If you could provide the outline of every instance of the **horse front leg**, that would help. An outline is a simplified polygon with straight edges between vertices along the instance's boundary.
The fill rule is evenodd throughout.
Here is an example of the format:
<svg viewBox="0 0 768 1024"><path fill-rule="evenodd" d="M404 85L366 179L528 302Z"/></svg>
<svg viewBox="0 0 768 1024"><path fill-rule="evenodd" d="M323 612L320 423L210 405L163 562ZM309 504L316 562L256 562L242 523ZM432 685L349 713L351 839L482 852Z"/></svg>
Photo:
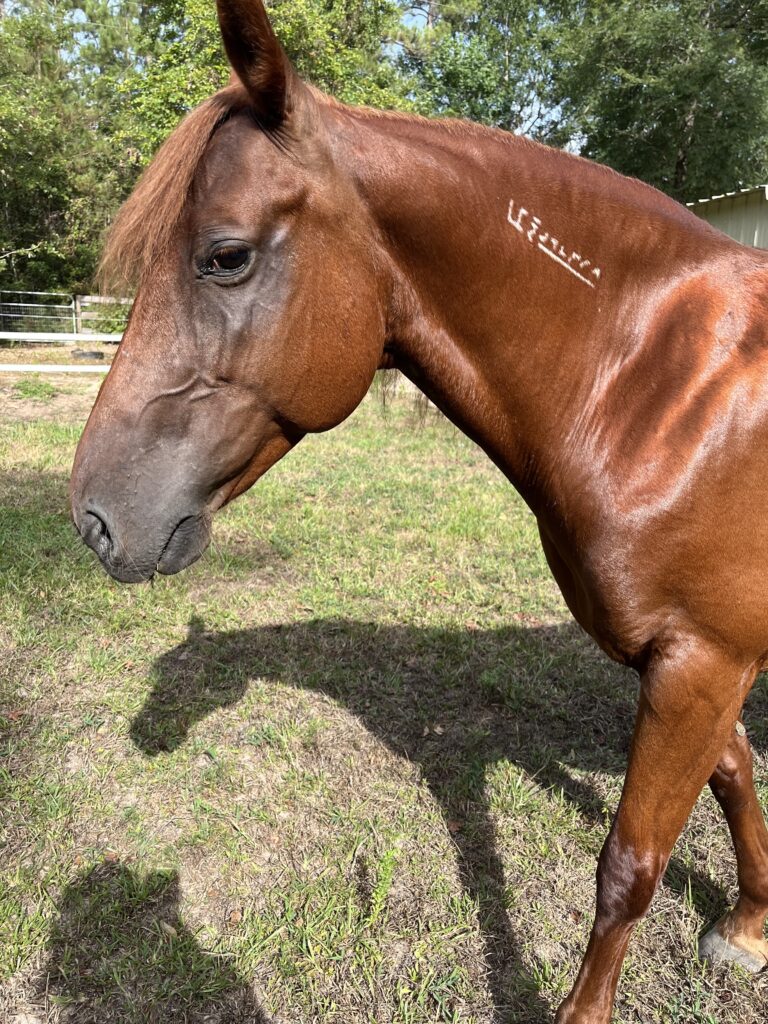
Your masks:
<svg viewBox="0 0 768 1024"><path fill-rule="evenodd" d="M674 844L702 788L712 774L738 717L751 677L719 651L699 641L688 640L655 654L641 680L641 692L628 769L620 804L598 862L596 915L585 958L573 989L558 1011L556 1024L608 1024L623 959L634 926L644 916L667 865Z"/></svg>
<svg viewBox="0 0 768 1024"><path fill-rule="evenodd" d="M768 832L754 786L751 748L743 725L739 722L730 737L709 784L726 817L736 853L739 887L739 896L735 907L721 919L699 944L699 957L714 962L733 961L753 972L761 971L768 963L768 943L765 939L764 928L768 910Z"/></svg>

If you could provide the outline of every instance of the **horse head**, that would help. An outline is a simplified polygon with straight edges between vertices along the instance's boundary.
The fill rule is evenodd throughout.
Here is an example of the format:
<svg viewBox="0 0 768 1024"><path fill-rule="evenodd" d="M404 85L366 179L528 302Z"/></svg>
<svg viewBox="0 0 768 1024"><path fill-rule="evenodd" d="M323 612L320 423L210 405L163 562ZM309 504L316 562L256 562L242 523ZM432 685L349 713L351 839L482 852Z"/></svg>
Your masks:
<svg viewBox="0 0 768 1024"><path fill-rule="evenodd" d="M261 2L219 0L220 26L234 74L231 84L191 114L166 143L119 214L104 256L107 266L139 282L127 330L78 446L71 487L73 517L78 530L112 576L126 582L146 580L156 571L174 574L193 562L207 547L212 513L245 490L307 433L330 429L351 413L365 394L382 359L386 333L388 274L372 220L350 176L334 157L323 113L332 107L299 79L274 34Z"/></svg>

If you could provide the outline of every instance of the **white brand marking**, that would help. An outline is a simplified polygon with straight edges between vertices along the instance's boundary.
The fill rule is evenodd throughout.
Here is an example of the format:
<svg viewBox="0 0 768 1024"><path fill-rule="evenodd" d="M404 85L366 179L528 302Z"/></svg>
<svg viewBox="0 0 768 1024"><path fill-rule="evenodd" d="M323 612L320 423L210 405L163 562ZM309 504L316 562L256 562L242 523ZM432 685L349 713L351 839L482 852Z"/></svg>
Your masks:
<svg viewBox="0 0 768 1024"><path fill-rule="evenodd" d="M543 222L539 217L532 214L524 207L517 207L517 215L513 217L515 209L515 201L510 199L507 218L509 223L520 233L525 235L529 243L533 244L535 239L539 250L552 259L593 290L601 277L601 268L592 265L592 261L574 250L569 254L557 238L545 231L539 232ZM528 225L524 226L523 222L528 217Z"/></svg>
<svg viewBox="0 0 768 1024"><path fill-rule="evenodd" d="M595 283L584 276L563 260L555 253L539 243L538 248L543 252L569 271L580 280L587 284L591 288L595 288Z"/></svg>

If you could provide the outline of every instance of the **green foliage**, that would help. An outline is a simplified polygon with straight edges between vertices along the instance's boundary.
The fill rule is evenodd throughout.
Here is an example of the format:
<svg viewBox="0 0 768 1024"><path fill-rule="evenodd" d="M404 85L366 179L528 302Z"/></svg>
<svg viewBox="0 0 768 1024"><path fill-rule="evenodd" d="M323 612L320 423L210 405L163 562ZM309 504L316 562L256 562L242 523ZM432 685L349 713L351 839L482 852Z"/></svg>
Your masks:
<svg viewBox="0 0 768 1024"><path fill-rule="evenodd" d="M582 153L651 183L680 199L692 199L765 181L768 168L768 4L763 0L749 4L731 0L656 0L640 5L624 0L587 0L577 4L555 5L554 60L557 75L549 98L564 114L553 140L579 144Z"/></svg>
<svg viewBox="0 0 768 1024"><path fill-rule="evenodd" d="M0 285L7 288L89 290L106 225L152 155L185 113L227 82L230 73L221 45L213 0L166 0L138 5L130 0L83 0L63 3L52 0L25 0L11 5L0 20L0 180L4 191L0 212ZM278 0L270 7L276 30L300 72L309 80L345 101L413 109L410 80L397 65L391 42L396 36L402 12L399 0Z"/></svg>
<svg viewBox="0 0 768 1024"><path fill-rule="evenodd" d="M58 51L62 36L61 18L45 18L43 11L31 10L26 18L5 18L0 26L0 176L3 200L0 209L0 270L4 284L9 267L12 275L16 264L33 260L48 267L60 258L57 243L60 239L65 203L67 175L66 161L61 149L63 126L61 119L51 116L52 111L66 106L69 92Z"/></svg>
<svg viewBox="0 0 768 1024"><path fill-rule="evenodd" d="M413 7L419 16L401 33L401 66L413 75L418 84L421 104L425 111L465 117L491 125L518 131L530 132L547 116L541 102L549 68L541 47L546 46L548 21L542 6L507 0L448 0L444 3L422 0Z"/></svg>
<svg viewBox="0 0 768 1024"><path fill-rule="evenodd" d="M121 155L113 140L113 129L118 113L113 86L136 60L140 26L132 13L135 4L101 0L85 0L81 3L57 3L50 0L31 0L14 4L0 21L0 177L3 199L0 209L0 284L5 287L87 289L96 262L101 233L135 176L134 161Z"/></svg>
<svg viewBox="0 0 768 1024"><path fill-rule="evenodd" d="M395 36L401 13L397 0L278 0L268 5L276 32L297 69L307 80L344 101L388 107L411 107L406 80L384 51L384 41ZM137 66L122 87L130 97L132 116L123 126L121 138L132 140L145 163L185 113L228 81L230 70L220 40L215 5L209 0L163 0L149 34L158 57L146 66Z"/></svg>
<svg viewBox="0 0 768 1024"><path fill-rule="evenodd" d="M386 44L395 41L402 16L402 5L395 0L277 0L269 6L275 28L295 66L311 82L345 102L383 107L410 108L413 104L409 94L409 82L399 71Z"/></svg>
<svg viewBox="0 0 768 1024"><path fill-rule="evenodd" d="M417 98L423 108L536 135L649 182L683 200L765 181L768 171L768 2L746 3L734 0L652 0L644 5L624 0L581 0L575 3L526 4L507 0L444 0L418 0L414 7L417 17L401 32L401 63L419 84Z"/></svg>
<svg viewBox="0 0 768 1024"><path fill-rule="evenodd" d="M134 153L138 164L145 165L159 146L187 112L225 84L229 76L229 69L221 44L217 26L215 4L209 0L163 0L157 7L156 16L147 24L143 41L146 50L153 54L153 59L136 63L118 87L124 106L124 113L116 132L116 140L124 149Z"/></svg>

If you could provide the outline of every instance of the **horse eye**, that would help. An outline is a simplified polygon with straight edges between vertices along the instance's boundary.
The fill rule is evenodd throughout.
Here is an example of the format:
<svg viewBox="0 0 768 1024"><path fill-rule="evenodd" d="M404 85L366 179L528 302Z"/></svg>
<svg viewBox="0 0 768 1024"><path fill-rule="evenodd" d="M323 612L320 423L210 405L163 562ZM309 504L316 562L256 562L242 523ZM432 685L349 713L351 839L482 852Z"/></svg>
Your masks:
<svg viewBox="0 0 768 1024"><path fill-rule="evenodd" d="M249 249L242 247L223 247L213 252L205 268L208 273L225 275L242 269L248 261L250 254Z"/></svg>

